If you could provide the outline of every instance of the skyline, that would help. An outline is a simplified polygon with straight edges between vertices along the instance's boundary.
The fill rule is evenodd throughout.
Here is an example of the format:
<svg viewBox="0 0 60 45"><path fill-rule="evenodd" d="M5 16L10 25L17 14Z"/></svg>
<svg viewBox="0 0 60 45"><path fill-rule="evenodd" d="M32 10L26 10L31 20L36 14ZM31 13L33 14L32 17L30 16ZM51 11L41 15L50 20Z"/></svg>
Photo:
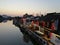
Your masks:
<svg viewBox="0 0 60 45"><path fill-rule="evenodd" d="M60 5L60 0L0 0L0 14L5 14L13 16L11 15L15 16L20 15L22 15L26 13L31 14L38 14L36 13L41 14L39 13L45 14L51 12L60 12L60 7L59 3Z"/></svg>

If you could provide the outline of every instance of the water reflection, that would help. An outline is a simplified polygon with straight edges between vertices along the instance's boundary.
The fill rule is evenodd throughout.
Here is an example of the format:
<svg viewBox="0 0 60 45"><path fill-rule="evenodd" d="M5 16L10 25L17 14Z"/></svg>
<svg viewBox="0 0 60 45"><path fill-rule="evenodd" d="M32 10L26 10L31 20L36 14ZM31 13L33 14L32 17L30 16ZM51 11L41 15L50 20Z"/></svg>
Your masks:
<svg viewBox="0 0 60 45"><path fill-rule="evenodd" d="M23 38L24 42L29 43L30 40L33 44L34 45L40 45L34 41L28 34L24 34Z"/></svg>
<svg viewBox="0 0 60 45"><path fill-rule="evenodd" d="M30 35L26 33L28 32L22 31L25 29L22 29L18 26L20 25L17 25L13 24L20 29L20 33L21 31L23 35L23 41L26 43L32 42L32 44L30 45L42 45L38 43L35 41L35 39L34 39L30 36L28 36Z"/></svg>
<svg viewBox="0 0 60 45"><path fill-rule="evenodd" d="M27 35L22 33L19 28L14 25L13 26L13 21L9 21L5 22L2 21L0 24L0 45L33 45L29 38L27 38L28 36Z"/></svg>
<svg viewBox="0 0 60 45"><path fill-rule="evenodd" d="M23 37L24 42L28 43L29 41L30 40L28 35L24 34Z"/></svg>

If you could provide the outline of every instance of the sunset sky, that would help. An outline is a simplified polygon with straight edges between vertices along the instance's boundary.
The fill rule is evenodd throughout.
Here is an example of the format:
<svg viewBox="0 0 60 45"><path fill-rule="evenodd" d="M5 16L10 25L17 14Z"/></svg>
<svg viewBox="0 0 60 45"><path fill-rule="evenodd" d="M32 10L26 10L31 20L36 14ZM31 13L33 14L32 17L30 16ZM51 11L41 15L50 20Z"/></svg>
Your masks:
<svg viewBox="0 0 60 45"><path fill-rule="evenodd" d="M5 14L13 16L11 15L15 16L20 15L22 15L26 13L31 14L37 14L35 13L41 14L39 13L46 14L48 12L60 12L60 0L0 0L0 14Z"/></svg>

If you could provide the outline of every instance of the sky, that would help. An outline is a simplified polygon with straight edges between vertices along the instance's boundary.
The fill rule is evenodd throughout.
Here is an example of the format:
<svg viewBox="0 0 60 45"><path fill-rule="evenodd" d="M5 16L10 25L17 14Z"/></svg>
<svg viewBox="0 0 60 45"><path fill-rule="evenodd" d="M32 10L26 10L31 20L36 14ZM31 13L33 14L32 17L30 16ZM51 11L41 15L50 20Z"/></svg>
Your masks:
<svg viewBox="0 0 60 45"><path fill-rule="evenodd" d="M39 14L45 14L51 12L60 12L60 0L0 0L0 14L5 14L13 16L22 15L26 13L30 14L34 14L34 15L38 13Z"/></svg>

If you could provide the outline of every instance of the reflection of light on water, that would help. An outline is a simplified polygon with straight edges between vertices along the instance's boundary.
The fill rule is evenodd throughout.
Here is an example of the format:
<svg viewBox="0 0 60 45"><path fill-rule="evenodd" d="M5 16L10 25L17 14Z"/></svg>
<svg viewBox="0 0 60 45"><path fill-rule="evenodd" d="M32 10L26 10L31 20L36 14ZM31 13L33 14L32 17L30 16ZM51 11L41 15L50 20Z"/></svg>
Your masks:
<svg viewBox="0 0 60 45"><path fill-rule="evenodd" d="M20 31L19 28L14 25L13 26L13 21L6 21L8 22L3 23L5 22L0 23L0 45L32 45L31 41L30 43L25 43L23 39L23 35Z"/></svg>

